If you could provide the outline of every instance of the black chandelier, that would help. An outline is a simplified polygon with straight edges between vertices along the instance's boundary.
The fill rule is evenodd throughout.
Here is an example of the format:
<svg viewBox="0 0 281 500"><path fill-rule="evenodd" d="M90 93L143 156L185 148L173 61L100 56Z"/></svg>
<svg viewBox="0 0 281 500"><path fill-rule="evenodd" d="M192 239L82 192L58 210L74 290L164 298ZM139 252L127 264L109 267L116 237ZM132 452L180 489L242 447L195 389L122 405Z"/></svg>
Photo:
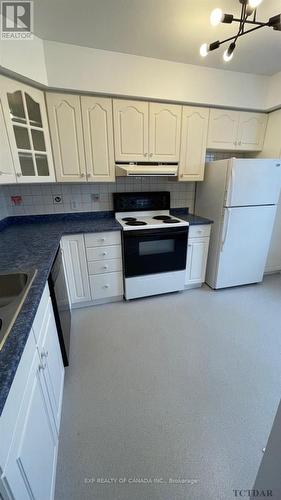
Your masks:
<svg viewBox="0 0 281 500"><path fill-rule="evenodd" d="M272 17L266 22L259 22L256 20L257 12L257 7L261 4L262 0L239 0L241 7L241 11L240 18L236 18L231 14L224 14L220 7L213 10L210 17L210 21L213 26L217 26L221 23L231 24L233 22L239 23L239 26L237 34L222 41L217 40L209 45L206 43L202 44L200 48L200 55L205 58L208 54L208 53L219 48L222 45L228 42L231 42L228 48L224 51L223 58L225 62L231 61L235 49L237 40L241 37L247 34L262 28L267 27L273 28L274 30L281 31L281 13ZM246 30L244 25L255 25L250 29Z"/></svg>

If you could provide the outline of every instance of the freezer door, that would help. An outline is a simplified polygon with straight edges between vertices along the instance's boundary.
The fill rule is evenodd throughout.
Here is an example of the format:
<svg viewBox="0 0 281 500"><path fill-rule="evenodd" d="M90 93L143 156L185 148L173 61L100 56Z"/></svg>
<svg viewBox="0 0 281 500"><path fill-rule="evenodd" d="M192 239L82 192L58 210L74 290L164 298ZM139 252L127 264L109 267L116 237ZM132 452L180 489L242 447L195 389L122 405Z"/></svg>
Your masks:
<svg viewBox="0 0 281 500"><path fill-rule="evenodd" d="M217 271L214 289L253 283L262 281L271 237L276 210L276 206L262 206L260 207L226 208L224 212L224 219L220 247L218 251Z"/></svg>
<svg viewBox="0 0 281 500"><path fill-rule="evenodd" d="M281 184L281 160L255 159L233 159L229 161L227 188L225 202L225 207L236 207L273 204L277 204L279 196Z"/></svg>

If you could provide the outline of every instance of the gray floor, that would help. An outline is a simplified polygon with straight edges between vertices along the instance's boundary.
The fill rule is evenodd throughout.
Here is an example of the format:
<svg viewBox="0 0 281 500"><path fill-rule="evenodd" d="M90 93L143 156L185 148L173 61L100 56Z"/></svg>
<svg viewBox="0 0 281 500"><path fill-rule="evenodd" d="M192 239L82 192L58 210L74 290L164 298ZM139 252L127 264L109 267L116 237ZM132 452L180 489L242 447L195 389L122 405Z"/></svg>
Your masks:
<svg viewBox="0 0 281 500"><path fill-rule="evenodd" d="M281 275L266 277L263 284L213 292L208 287L186 292L74 311L70 366L66 374L56 488L56 500L204 500L235 499L233 489L252 488L280 398L281 365L280 361L281 341L280 323L281 309ZM170 480L183 480L183 484L173 484ZM141 479L141 483L131 482L135 478ZM112 482L98 483L101 478ZM187 480L196 480L193 485Z"/></svg>

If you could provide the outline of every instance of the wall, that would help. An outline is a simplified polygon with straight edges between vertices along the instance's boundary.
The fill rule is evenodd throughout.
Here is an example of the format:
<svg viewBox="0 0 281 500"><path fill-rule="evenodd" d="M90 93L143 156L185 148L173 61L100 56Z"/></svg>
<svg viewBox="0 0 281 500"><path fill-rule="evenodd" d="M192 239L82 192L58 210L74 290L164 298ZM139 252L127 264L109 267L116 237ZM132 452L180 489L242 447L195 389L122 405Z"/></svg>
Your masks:
<svg viewBox="0 0 281 500"><path fill-rule="evenodd" d="M0 40L0 67L22 75L29 79L33 80L47 86L47 74L44 49L44 41L34 35L33 40L26 40L22 41L18 40Z"/></svg>
<svg viewBox="0 0 281 500"><path fill-rule="evenodd" d="M49 41L45 41L44 44L48 81L49 86L60 88L122 95L209 105L265 110L268 86L270 78L266 76L241 73L150 58L77 46Z"/></svg>
<svg viewBox="0 0 281 500"><path fill-rule="evenodd" d="M112 197L112 193L116 191L120 192L129 191L156 191L163 190L170 191L171 195L171 207L190 207L191 212L193 210L195 183L178 182L174 179L154 178L126 178L122 177L117 179L117 183L75 184L55 184L43 185L45 184L3 186L2 188L5 200L5 204L9 215L43 214L50 213L113 210ZM9 198L13 195L21 195L23 200L21 206L14 206ZM63 199L63 203L55 205L53 202L53 195L60 195ZM92 194L98 194L100 198L99 202L92 200ZM75 209L73 206L74 201L76 205Z"/></svg>
<svg viewBox="0 0 281 500"><path fill-rule="evenodd" d="M266 109L271 110L281 107L281 72L279 72L272 76L269 81L268 88L266 104Z"/></svg>

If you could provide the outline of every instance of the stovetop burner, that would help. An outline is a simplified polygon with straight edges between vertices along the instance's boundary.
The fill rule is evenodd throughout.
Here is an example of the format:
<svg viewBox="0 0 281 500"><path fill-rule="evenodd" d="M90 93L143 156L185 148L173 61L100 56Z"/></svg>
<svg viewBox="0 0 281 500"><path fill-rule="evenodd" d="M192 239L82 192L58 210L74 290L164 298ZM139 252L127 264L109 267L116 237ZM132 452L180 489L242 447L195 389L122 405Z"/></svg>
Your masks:
<svg viewBox="0 0 281 500"><path fill-rule="evenodd" d="M122 218L122 221L129 222L138 220L134 217L124 217L126 218Z"/></svg>
<svg viewBox="0 0 281 500"><path fill-rule="evenodd" d="M174 224L182 222L176 219L170 218L166 220L163 220L163 223L170 224Z"/></svg>
<svg viewBox="0 0 281 500"><path fill-rule="evenodd" d="M168 215L157 215L152 218L156 220L161 220L163 221L171 219L172 218Z"/></svg>
<svg viewBox="0 0 281 500"><path fill-rule="evenodd" d="M126 225L133 226L140 226L147 225L147 223L143 221L137 220L136 219L131 221L126 222Z"/></svg>

